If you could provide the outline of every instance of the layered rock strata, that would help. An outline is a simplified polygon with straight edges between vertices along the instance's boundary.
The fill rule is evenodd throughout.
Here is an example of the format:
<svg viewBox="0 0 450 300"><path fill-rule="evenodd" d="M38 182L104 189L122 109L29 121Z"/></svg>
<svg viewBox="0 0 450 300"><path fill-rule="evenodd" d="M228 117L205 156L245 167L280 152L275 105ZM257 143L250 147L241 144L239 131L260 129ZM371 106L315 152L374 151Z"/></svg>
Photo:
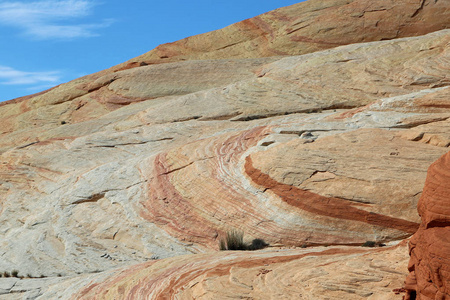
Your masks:
<svg viewBox="0 0 450 300"><path fill-rule="evenodd" d="M413 236L409 244L411 257L408 268L410 273L406 281L406 288L408 292L406 299L446 299L450 298L450 153L447 153L431 165L429 169L424 189L418 205L418 210L422 221L419 229Z"/></svg>
<svg viewBox="0 0 450 300"><path fill-rule="evenodd" d="M262 57L282 55L300 55L345 45L364 42L386 40L421 35L449 27L448 19L449 15L448 4L444 1L423 0L395 1L383 0L375 2L368 2L364 0L338 1L332 0L323 1L306 1L276 10L229 26L223 29L191 37L174 42L162 45L145 54L118 66L118 68L130 68L143 65L195 59L240 58Z"/></svg>
<svg viewBox="0 0 450 300"><path fill-rule="evenodd" d="M341 1L327 0L325 1L307 1L273 11L229 26L223 29L191 37L172 43L164 44L145 54L107 70L83 77L40 93L12 100L6 103L0 103L1 134L10 133L26 128L28 141L43 130L50 130L59 126L61 122L72 123L95 119L123 106L157 97L184 94L233 81L243 76L243 69L252 72L250 65L257 66L258 62L228 60L255 58L262 64L261 57L272 57L304 54L349 44L393 39L412 36L418 36L439 30L449 28L448 20L450 16L447 1L419 0L410 0L394 1L384 0L373 3L362 0ZM227 59L221 67L213 63L214 69L206 62L210 60ZM150 81L153 85L151 93L145 83ZM137 82L133 87L128 86L124 81ZM149 68L155 64L162 64L166 66ZM129 72L119 72L128 69L139 69ZM6 142L15 144L15 138ZM180 61L182 64L169 65ZM201 60L205 62L188 62Z"/></svg>
<svg viewBox="0 0 450 300"><path fill-rule="evenodd" d="M186 95L168 95L125 106L97 118L74 121L64 113L57 116L67 124L28 112L10 117L11 131L2 134L0 217L3 259L0 263L2 269L20 269L35 276L95 271L141 261L153 256L164 257L216 249L218 237L231 228L239 228L247 233L248 238L263 238L268 242L288 245L361 244L369 240L384 242L410 236L420 223L415 211L429 164L447 151L449 113L447 108L448 80L449 33L445 30L420 37L352 45L310 54L267 61L252 59L240 62L241 70L229 85L226 76L211 77L209 81L222 87L213 88L204 80L198 81L207 86ZM142 98L158 92L158 80L147 91L141 77L156 70L154 65L124 71L124 76L112 82L115 93L138 93ZM222 66L227 61L187 62L186 69L196 65L205 70L207 63ZM46 123L41 127L27 127L22 120ZM167 64L164 71L175 76L180 69ZM7 110L26 103L3 105ZM57 111L66 102L50 105ZM102 257L106 252L112 259Z"/></svg>
<svg viewBox="0 0 450 300"><path fill-rule="evenodd" d="M147 287L138 285L150 280L155 291L162 285L166 295L175 292L187 298L204 293L206 298L222 293L224 297L242 293L257 298L269 289L275 299L283 294L318 298L321 292L332 298L399 298L391 292L406 275L406 247L369 250L358 247L366 242L391 244L410 236L420 225L416 210L429 165L448 151L450 143L450 50L449 12L447 1L314 1L310 0L207 34L159 47L150 53L113 68L69 82L42 93L0 104L0 272L17 269L20 274L44 279L0 279L0 297L54 298L112 296L102 289L110 287L117 297L144 297ZM259 237L277 248L251 253L217 254L218 241L229 230L242 230L248 242ZM271 284L256 291L261 275L277 273L263 264L266 259L277 266L278 277L290 284L282 287ZM205 279L173 285L177 277L192 278L196 272ZM207 274L182 264L191 261L193 266L209 265ZM346 270L346 280L337 280L337 272ZM310 285L292 287L311 278ZM293 273L285 278L282 271L291 268ZM309 248L323 245L331 248ZM257 260L248 266L243 262Z"/></svg>
<svg viewBox="0 0 450 300"><path fill-rule="evenodd" d="M303 249L268 249L251 253L240 251L190 255L149 262L129 267L96 274L86 274L43 286L41 293L41 299L57 299L61 297L67 299L211 299L243 298L260 299L371 299L399 300L401 296L392 292L402 286L402 277L407 273L404 267L408 259L406 242L399 245L373 249L358 247L322 247Z"/></svg>

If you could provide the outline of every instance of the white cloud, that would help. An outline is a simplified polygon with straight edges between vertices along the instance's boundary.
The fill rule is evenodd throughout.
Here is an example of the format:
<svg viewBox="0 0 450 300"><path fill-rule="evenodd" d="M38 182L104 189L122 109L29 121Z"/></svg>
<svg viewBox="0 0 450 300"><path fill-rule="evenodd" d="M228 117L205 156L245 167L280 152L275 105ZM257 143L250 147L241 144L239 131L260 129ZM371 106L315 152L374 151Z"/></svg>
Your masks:
<svg viewBox="0 0 450 300"><path fill-rule="evenodd" d="M29 72L17 70L13 68L5 66L0 66L0 84L5 85L46 85L50 85L52 86L60 82L60 73L57 71L35 72Z"/></svg>
<svg viewBox="0 0 450 300"><path fill-rule="evenodd" d="M24 2L0 2L0 24L19 28L27 35L41 40L48 39L70 39L74 38L96 36L95 29L109 26L113 22L110 20L105 20L100 23L90 24L73 24L67 25L68 22L91 15L95 4L91 1L83 0L40 0L42 1Z"/></svg>

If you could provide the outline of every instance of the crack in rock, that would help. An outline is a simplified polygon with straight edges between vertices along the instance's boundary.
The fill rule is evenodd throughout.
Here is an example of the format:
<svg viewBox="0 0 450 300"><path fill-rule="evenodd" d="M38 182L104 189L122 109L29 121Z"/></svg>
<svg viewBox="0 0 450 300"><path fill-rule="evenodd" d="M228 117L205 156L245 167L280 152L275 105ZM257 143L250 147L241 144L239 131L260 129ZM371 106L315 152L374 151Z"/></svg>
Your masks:
<svg viewBox="0 0 450 300"><path fill-rule="evenodd" d="M103 192L101 193L95 194L88 198L78 200L72 203L73 204L78 204L92 202L96 202L101 199L104 198L105 194L105 192Z"/></svg>

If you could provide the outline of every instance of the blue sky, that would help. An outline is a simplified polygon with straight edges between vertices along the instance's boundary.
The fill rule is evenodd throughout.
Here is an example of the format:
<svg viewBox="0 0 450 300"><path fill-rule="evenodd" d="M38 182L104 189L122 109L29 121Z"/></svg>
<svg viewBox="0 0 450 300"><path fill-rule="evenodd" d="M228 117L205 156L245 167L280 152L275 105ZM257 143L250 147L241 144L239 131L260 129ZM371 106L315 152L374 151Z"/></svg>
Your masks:
<svg viewBox="0 0 450 300"><path fill-rule="evenodd" d="M300 2L300 0L238 0L216 1L198 0L194 1L176 0L153 1L85 0L34 0L30 1L14 0L0 1L0 39L2 43L0 49L0 101L7 100L41 91L61 83L108 68L149 51L160 44L171 42L190 36L222 28L231 24L277 8Z"/></svg>

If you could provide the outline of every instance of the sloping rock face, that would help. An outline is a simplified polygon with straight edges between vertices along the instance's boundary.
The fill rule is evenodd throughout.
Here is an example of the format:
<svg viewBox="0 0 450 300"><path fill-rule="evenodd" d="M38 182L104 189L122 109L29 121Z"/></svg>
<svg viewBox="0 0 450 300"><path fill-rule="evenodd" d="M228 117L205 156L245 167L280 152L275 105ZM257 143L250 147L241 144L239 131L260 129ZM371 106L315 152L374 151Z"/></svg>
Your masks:
<svg viewBox="0 0 450 300"><path fill-rule="evenodd" d="M225 261L239 284L229 286L225 296L241 294L246 285L253 287L263 261L240 268L244 261L259 257L277 265L280 279L285 268L293 268L289 282L302 281L302 265L312 256L310 268L313 289L303 286L288 293L289 288L269 284L272 295L297 293L313 299L328 293L330 298L350 298L395 299L390 282L402 282L406 275L407 253L405 246L367 251L358 247L367 241L390 243L408 238L420 227L416 210L429 165L448 151L450 144L450 29L446 29L450 12L447 1L379 1L375 3L356 1L310 1L285 8L233 25L222 30L160 47L132 61L54 88L46 92L11 101L0 105L0 272L18 269L19 274L45 279L0 279L0 295L46 299L78 297L111 297L102 288L110 288L123 278L125 286L117 286L116 297L145 297L145 289L126 276L136 276L141 283L152 277L156 286L172 286L166 279L190 275L192 268L177 274L184 260L218 269ZM277 248L254 253L217 254L219 239L232 229L243 231L248 242L259 237ZM188 298L205 292L211 299L229 277L209 270L198 284L183 282L182 297ZM354 268L363 266L371 259L378 262L366 270L375 274L366 280L355 280ZM336 270L349 281L336 280ZM248 283L243 280L248 272L254 275ZM373 282L373 295L366 286L367 282ZM309 42L314 36L328 42ZM387 266L379 262L384 257L388 260ZM133 267L145 273L135 275ZM319 289L321 280L329 284ZM63 295L57 290L68 287ZM256 40L259 46L248 47Z"/></svg>
<svg viewBox="0 0 450 300"><path fill-rule="evenodd" d="M447 153L431 165L429 169L424 189L418 205L418 210L422 220L419 230L415 233L410 242L410 253L411 257L408 268L410 272L406 282L406 287L409 291L406 299L411 299L412 294L417 299L446 299L450 298L450 153Z"/></svg>
<svg viewBox="0 0 450 300"><path fill-rule="evenodd" d="M299 55L331 48L338 46L363 42L385 40L411 36L421 35L449 27L448 20L448 5L447 1L422 0L394 1L384 0L373 2L362 0L349 1L345 0L327 0L323 1L308 1L275 10L257 17L234 24L223 29L200 35L194 36L161 46L120 66L121 67L131 67L143 64L150 64L189 59L214 59L226 57L241 58L263 57L281 55Z"/></svg>
<svg viewBox="0 0 450 300"><path fill-rule="evenodd" d="M254 253L250 256L244 252L188 255L152 262L112 271L107 274L93 274L73 278L69 281L51 285L43 296L49 299L61 297L73 299L224 299L232 298L259 299L397 299L402 298L391 291L402 286L401 276L406 273L404 266L408 259L406 243L400 245L372 250L359 247L319 247L312 249L303 249L265 250Z"/></svg>
<svg viewBox="0 0 450 300"><path fill-rule="evenodd" d="M157 97L185 94L200 90L224 85L242 79L258 65L268 63L260 57L268 57L304 54L354 43L385 40L420 35L450 27L448 20L450 16L447 1L421 0L403 0L399 1L381 0L373 3L366 0L328 0L324 1L308 1L289 6L229 26L223 29L191 37L172 43L162 45L141 56L107 70L83 77L39 94L24 97L0 104L0 119L2 126L0 134L13 135L10 139L1 139L0 149L13 145L21 145L29 141L33 142L35 137L59 126L61 122L74 123L95 119L123 106ZM257 58L256 62L234 60L240 58ZM119 72L130 68L135 70L128 72ZM149 67L154 64L164 64L158 67ZM221 64L215 60L227 59ZM132 82L133 87L127 85L125 81ZM11 133L21 131L20 135ZM216 63L208 62L212 58ZM183 64L167 64L181 62Z"/></svg>

